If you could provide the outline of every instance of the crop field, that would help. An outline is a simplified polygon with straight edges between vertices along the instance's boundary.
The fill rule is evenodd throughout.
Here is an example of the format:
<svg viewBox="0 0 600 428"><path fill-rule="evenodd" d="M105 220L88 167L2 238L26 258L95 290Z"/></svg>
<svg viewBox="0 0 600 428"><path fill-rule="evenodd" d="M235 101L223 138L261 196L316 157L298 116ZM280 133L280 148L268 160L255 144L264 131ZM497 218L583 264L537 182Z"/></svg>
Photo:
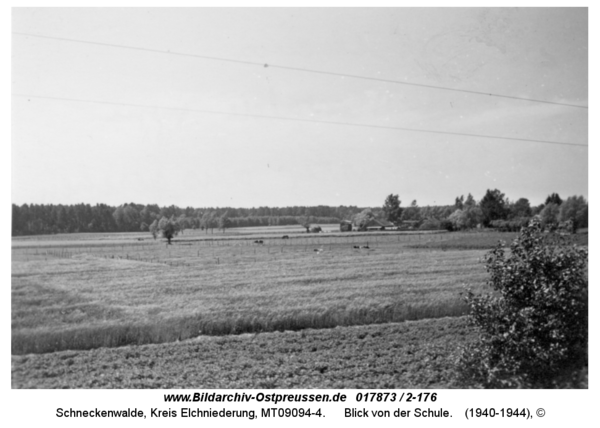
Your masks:
<svg viewBox="0 0 600 428"><path fill-rule="evenodd" d="M455 365L454 357L459 346L467 345L475 336L462 317L351 327L224 336L206 336L182 342L164 344L102 348L86 351L66 351L44 354L32 354L12 357L12 388L150 388L173 389L200 388L212 389L295 388L449 388L454 386L453 370Z"/></svg>
<svg viewBox="0 0 600 428"><path fill-rule="evenodd" d="M480 258L500 239L511 241L513 234L477 233L399 233L393 232L304 234L288 232L289 239L282 239L282 230L254 230L219 233L183 233L168 246L163 239L154 240L148 233L63 235L12 239L12 329L13 387L119 387L150 387L259 387L352 387L368 385L383 387L411 384L422 387L435 384L433 374L411 374L411 382L403 377L401 368L385 368L403 342L421 337L420 345L407 354L442 361L441 372L452 366L449 350L469 336L463 317L468 311L460 295L467 286L482 291L487 274ZM252 366L250 380L232 378L233 374L213 376L217 383L206 383L202 368L187 384L181 375L168 382L169 375L134 378L134 372L109 365L110 358L128 366L131 351L145 362L153 352L158 362L141 364L163 364L167 374L167 356L176 349L184 350L182 358L207 358L208 371L219 370L219 352L225 352L245 368L254 360L269 359L268 370ZM361 351L381 357L367 381L352 381L351 369L361 358L349 356L366 342L357 339L361 332L381 342ZM104 361L120 375L93 382L76 369L89 356ZM49 374L73 369L78 380ZM293 375L295 368L305 367L306 375ZM420 329L433 329L434 322L440 323L435 332L423 333ZM306 367L322 367L323 373L313 373ZM449 383L438 373L438 381L449 387ZM301 346L289 348L288 341Z"/></svg>
<svg viewBox="0 0 600 428"><path fill-rule="evenodd" d="M480 250L449 251L406 247L416 243L436 240L444 236L371 236L347 237L300 237L266 240L260 245L249 239L181 241L169 246L160 241L134 241L118 244L102 242L86 247L77 242L72 246L13 248L12 285L12 352L16 354L175 341L204 334L215 335L369 324L462 315L467 311L458 294L466 284L476 286L483 282L484 269L478 262Z"/></svg>

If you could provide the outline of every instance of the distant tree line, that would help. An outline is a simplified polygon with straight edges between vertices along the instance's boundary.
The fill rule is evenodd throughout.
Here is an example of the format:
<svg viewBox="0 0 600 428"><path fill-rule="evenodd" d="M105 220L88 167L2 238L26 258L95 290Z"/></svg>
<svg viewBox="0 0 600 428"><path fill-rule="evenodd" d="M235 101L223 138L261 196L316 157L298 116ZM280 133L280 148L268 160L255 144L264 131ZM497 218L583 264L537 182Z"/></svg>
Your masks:
<svg viewBox="0 0 600 428"><path fill-rule="evenodd" d="M356 226L362 224L365 218L381 218L396 224L400 227L424 229L446 229L450 231L472 229L478 227L495 228L501 231L518 231L534 217L539 219L542 227L548 230L555 230L561 228L567 231L573 232L580 228L588 228L588 202L581 196L572 196L563 201L557 193L553 193L547 197L545 203L532 207L528 199L520 198L515 201L510 200L498 189L488 190L480 201L476 201L472 195L456 197L454 205L430 207L418 207L417 202L413 200L410 206L402 208L398 195L390 194L386 199L382 208L378 212L368 209L354 216L353 220Z"/></svg>
<svg viewBox="0 0 600 428"><path fill-rule="evenodd" d="M156 231L162 231L158 224L164 219L172 224L174 234L180 233L187 229L196 229L209 230L241 227L301 224L304 219L309 218L312 223L336 223L360 211L359 207L349 206L330 207L321 205L309 207L301 206L279 208L275 207L241 208L226 207L222 208L181 208L173 205L164 207L131 203L127 203L117 207L101 204L54 205L34 204L12 205L12 236L65 233L151 231L151 226L155 223Z"/></svg>
<svg viewBox="0 0 600 428"><path fill-rule="evenodd" d="M471 195L456 197L453 205L420 207L414 199L409 206L403 207L398 195L391 194L386 198L382 207L361 208L354 206L312 206L240 208L225 207L221 208L180 208L174 205L163 207L130 203L115 207L104 204L50 205L12 205L12 236L65 233L102 232L124 232L147 231L156 236L164 231L160 223L175 235L189 229L199 229L212 232L229 228L283 225L300 225L308 231L315 225L336 223L347 219L359 230L372 220L387 220L400 229L434 230L445 229L450 231L471 229L479 227L493 228L503 231L517 231L533 217L539 218L543 227L550 230L563 229L571 231L588 227L588 202L581 196L572 196L564 200L556 193L549 195L544 203L533 208L525 197L511 202L500 190L488 190L479 202Z"/></svg>

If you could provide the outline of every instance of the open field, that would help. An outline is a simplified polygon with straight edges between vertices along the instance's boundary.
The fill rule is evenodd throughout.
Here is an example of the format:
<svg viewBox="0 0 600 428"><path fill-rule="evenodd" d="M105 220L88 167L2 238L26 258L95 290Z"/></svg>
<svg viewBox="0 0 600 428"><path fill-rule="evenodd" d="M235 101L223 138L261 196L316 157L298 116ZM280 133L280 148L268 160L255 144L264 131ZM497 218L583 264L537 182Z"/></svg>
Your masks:
<svg viewBox="0 0 600 428"><path fill-rule="evenodd" d="M176 238L170 246L145 234L85 234L13 239L12 264L12 335L13 387L184 388L263 388L453 387L452 372L456 348L474 338L463 317L468 311L460 296L466 286L482 291L487 277L481 257L501 239L510 243L515 234L491 232L463 233L399 233L395 232L315 234L289 233L289 239L281 239L282 230L248 230L244 233L185 234ZM577 243L587 245L587 235L576 236Z"/></svg>
<svg viewBox="0 0 600 428"><path fill-rule="evenodd" d="M483 283L485 272L478 260L483 253L479 250L447 251L440 249L417 249L408 246L440 239L446 235L405 236L388 234L379 236L306 237L266 240L261 246L247 239L181 241L168 247L161 240L144 242L135 240L119 244L81 245L49 247L13 247L12 286L12 350L14 354L167 342L195 337L201 334L216 335L370 324L463 315L466 308L459 295L465 285L477 287ZM353 247L368 244L369 249Z"/></svg>
<svg viewBox="0 0 600 428"><path fill-rule="evenodd" d="M13 247L42 246L101 244L123 244L135 241L153 241L150 232L138 232L83 233L63 234L18 236L13 238ZM288 225L284 226L275 226L230 228L223 231L216 229L205 230L195 229L186 229L177 236L176 241L221 240L225 239L254 238L266 237L279 238L285 234L292 236L307 236L305 229L299 225ZM340 233L338 224L320 225L327 235Z"/></svg>
<svg viewBox="0 0 600 428"><path fill-rule="evenodd" d="M292 245L296 247L326 244L337 244L362 245L381 242L410 248L414 247L448 249L489 249L500 241L510 243L518 234L514 232L483 231L455 232L449 233L443 230L431 231L410 231L340 232L337 225L323 225L324 233L316 234L307 234L303 228L296 226L285 226L253 227L228 229L224 232L216 230L211 232L187 229L175 238L173 243L183 245L194 244L203 245L251 245L254 239L268 239L269 246ZM107 253L111 255L118 254L119 249L123 250L143 246L153 246L158 243L166 243L161 238L154 240L148 232L131 232L129 233L92 233L21 236L12 238L13 259L23 260L32 259L34 255L45 256L45 250L72 248L79 252L89 252L100 247L109 247ZM587 245L588 241L587 229L575 235L569 235L566 237L579 245ZM289 241L280 240L285 235L289 236Z"/></svg>
<svg viewBox="0 0 600 428"><path fill-rule="evenodd" d="M206 336L176 343L98 349L87 351L67 351L45 354L34 354L12 357L12 388L151 388L174 389L197 388L209 389L296 388L454 388L454 360L460 346L467 345L474 337L473 331L466 325L464 318L442 318L391 324L322 329L213 337Z"/></svg>

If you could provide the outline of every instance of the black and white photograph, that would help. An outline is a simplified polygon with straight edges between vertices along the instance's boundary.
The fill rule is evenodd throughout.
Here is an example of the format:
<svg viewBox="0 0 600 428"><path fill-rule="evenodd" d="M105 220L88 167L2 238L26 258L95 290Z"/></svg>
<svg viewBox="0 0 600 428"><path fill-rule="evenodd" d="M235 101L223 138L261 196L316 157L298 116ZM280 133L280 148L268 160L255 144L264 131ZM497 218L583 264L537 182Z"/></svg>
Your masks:
<svg viewBox="0 0 600 428"><path fill-rule="evenodd" d="M11 92L10 179L11 205L10 301L11 389L255 391L305 390L329 393L357 390L400 395L399 390L587 390L589 354L588 285L588 7L368 7L15 7L11 9ZM239 409L241 419L254 419Z"/></svg>

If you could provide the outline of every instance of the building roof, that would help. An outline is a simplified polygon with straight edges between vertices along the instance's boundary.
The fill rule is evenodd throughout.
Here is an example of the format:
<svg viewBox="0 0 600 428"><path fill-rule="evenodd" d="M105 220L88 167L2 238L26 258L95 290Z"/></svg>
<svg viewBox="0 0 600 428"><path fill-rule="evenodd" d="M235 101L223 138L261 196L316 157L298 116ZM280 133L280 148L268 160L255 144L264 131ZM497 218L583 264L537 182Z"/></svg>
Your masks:
<svg viewBox="0 0 600 428"><path fill-rule="evenodd" d="M396 226L392 223L386 220L371 219L366 225L366 227L394 227Z"/></svg>

